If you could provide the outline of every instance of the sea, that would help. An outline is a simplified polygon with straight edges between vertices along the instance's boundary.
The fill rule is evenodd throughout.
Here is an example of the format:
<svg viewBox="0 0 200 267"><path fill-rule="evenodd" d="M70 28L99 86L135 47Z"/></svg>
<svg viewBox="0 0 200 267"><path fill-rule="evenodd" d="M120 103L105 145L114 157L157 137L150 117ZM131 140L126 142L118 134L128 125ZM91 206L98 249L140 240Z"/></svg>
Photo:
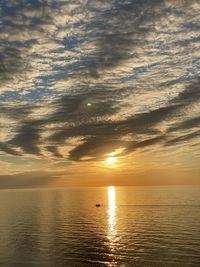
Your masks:
<svg viewBox="0 0 200 267"><path fill-rule="evenodd" d="M173 267L200 267L200 186L164 186L132 187L110 187L95 187L44 189L24 189L0 190L0 267L80 267L84 266L93 267L97 266L118 267L160 267L164 266Z"/></svg>

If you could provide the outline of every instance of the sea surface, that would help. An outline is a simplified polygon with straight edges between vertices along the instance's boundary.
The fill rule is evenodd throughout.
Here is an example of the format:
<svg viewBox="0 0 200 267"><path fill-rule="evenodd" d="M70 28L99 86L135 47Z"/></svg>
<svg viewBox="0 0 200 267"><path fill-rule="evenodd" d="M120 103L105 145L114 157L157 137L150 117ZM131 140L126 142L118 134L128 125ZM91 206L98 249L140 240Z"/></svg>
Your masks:
<svg viewBox="0 0 200 267"><path fill-rule="evenodd" d="M0 267L38 267L109 266L130 267L139 266L144 267L181 266L200 266L200 186L137 187L110 187L101 188L87 188L20 190L0 190ZM100 207L95 206L100 203Z"/></svg>

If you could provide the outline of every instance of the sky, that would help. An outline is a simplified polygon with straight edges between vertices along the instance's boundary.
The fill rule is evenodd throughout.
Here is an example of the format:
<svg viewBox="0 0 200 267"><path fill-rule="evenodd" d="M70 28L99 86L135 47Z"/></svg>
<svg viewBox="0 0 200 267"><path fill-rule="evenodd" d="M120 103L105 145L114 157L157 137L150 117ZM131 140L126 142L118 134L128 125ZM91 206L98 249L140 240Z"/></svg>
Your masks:
<svg viewBox="0 0 200 267"><path fill-rule="evenodd" d="M79 186L140 185L200 184L200 2L196 0L100 0L1 0L0 11L0 182L0 188L51 187Z"/></svg>

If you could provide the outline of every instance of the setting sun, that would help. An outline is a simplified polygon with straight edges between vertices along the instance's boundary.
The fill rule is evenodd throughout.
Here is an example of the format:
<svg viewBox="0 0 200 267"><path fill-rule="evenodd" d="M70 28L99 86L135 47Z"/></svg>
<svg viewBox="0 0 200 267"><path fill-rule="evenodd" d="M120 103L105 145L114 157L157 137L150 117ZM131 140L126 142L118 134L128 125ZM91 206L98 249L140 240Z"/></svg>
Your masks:
<svg viewBox="0 0 200 267"><path fill-rule="evenodd" d="M112 156L109 156L107 159L106 157L105 164L111 166L115 165L116 161L117 163L117 158Z"/></svg>

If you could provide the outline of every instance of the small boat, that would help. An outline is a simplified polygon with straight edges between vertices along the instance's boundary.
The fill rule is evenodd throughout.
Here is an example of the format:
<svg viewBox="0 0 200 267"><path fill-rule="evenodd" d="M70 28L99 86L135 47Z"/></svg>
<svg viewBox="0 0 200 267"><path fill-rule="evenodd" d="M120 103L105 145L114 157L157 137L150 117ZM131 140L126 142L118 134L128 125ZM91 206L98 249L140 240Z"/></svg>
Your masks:
<svg viewBox="0 0 200 267"><path fill-rule="evenodd" d="M96 204L96 207L100 207L101 205L100 204Z"/></svg>

